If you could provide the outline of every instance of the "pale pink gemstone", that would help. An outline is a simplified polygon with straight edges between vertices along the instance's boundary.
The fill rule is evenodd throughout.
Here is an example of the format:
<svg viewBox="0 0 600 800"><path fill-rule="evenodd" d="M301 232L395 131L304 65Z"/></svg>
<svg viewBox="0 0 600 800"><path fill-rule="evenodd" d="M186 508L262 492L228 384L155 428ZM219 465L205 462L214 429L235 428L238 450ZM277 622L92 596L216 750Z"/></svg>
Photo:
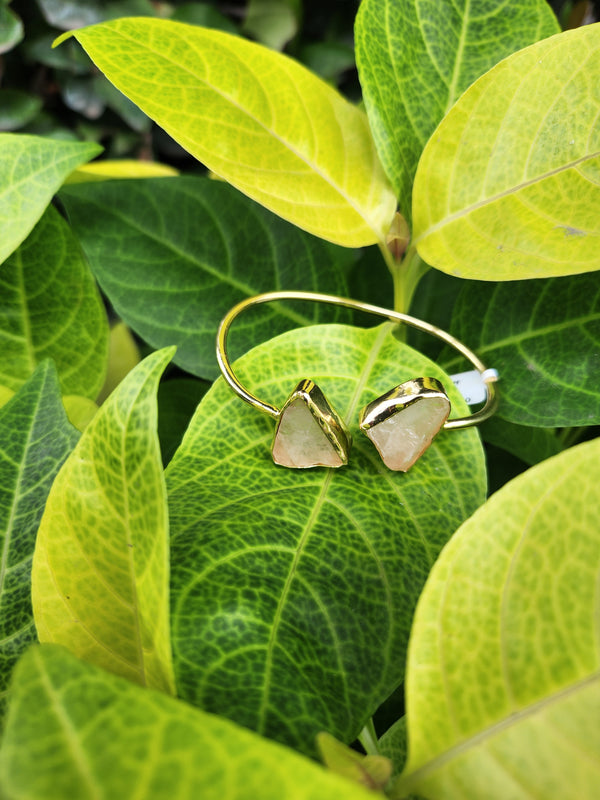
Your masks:
<svg viewBox="0 0 600 800"><path fill-rule="evenodd" d="M342 460L309 409L305 401L300 396L285 407L279 422L273 446L272 452L275 463L288 467L299 468L306 468L315 466L338 467L343 464Z"/></svg>
<svg viewBox="0 0 600 800"><path fill-rule="evenodd" d="M447 398L422 398L408 405L365 431L378 450L386 466L392 470L406 472L418 459L428 447L445 422L449 412L449 403Z"/></svg>

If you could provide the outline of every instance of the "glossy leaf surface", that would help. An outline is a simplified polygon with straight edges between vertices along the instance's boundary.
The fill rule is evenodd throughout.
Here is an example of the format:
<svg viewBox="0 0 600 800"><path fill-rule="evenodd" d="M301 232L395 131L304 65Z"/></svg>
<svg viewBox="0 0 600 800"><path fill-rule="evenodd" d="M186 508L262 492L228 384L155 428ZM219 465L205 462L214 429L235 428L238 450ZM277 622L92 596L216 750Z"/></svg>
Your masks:
<svg viewBox="0 0 600 800"><path fill-rule="evenodd" d="M477 0L440 1L422 0L362 0L356 20L356 56L366 107L379 154L398 196L402 213L410 218L412 185L418 161L424 147L435 128L461 94L479 77L506 56L543 38L559 32L557 21L545 0Z"/></svg>
<svg viewBox="0 0 600 800"><path fill-rule="evenodd" d="M64 179L75 168L97 155L102 149L96 144L52 140L47 138L18 134L0 133L0 263L8 257L29 234Z"/></svg>
<svg viewBox="0 0 600 800"><path fill-rule="evenodd" d="M292 59L231 34L165 20L125 18L79 30L73 34L110 81L208 168L268 208L306 230L341 245L355 247L383 240L395 210L395 200L376 153L366 116L325 83Z"/></svg>
<svg viewBox="0 0 600 800"><path fill-rule="evenodd" d="M13 665L28 644L36 640L31 601L31 564L37 531L51 485L61 465L77 442L78 434L68 422L62 406L56 373L50 362L46 360L12 400L0 409L0 543L1 551L0 574L0 708L3 712L8 681Z"/></svg>
<svg viewBox="0 0 600 800"><path fill-rule="evenodd" d="M158 381L173 353L172 349L152 354L133 370L98 411L53 484L38 533L32 573L32 592L35 621L40 641L62 644L76 655L141 684L171 692L173 688L168 612L169 577L168 520L163 475L157 435L156 396Z"/></svg>
<svg viewBox="0 0 600 800"><path fill-rule="evenodd" d="M454 530L484 500L486 472L476 431L444 432L407 475L388 471L357 424L359 408L400 382L416 375L443 376L438 367L396 341L388 324L371 330L332 325L289 332L251 351L236 363L239 377L257 396L281 406L301 378L311 377L351 428L354 440L349 466L336 470L317 469L297 470L275 466L271 459L272 421L242 402L221 380L205 395L167 472L172 533L172 632L176 681L180 697L309 753L314 753L314 737L321 729L349 744L369 717L402 679L405 651L414 605L433 561Z"/></svg>
<svg viewBox="0 0 600 800"><path fill-rule="evenodd" d="M434 133L423 152L415 179L413 199L414 242L422 258L431 265L459 277L498 280L559 276L590 271L600 268L600 130L596 122L600 113L600 83L591 79L600 64L600 24L595 24L562 33L513 54L480 78L458 101Z"/></svg>
<svg viewBox="0 0 600 800"><path fill-rule="evenodd" d="M218 373L215 355L215 334L221 318L237 302L255 294L276 288L314 290L347 295L344 269L355 257L346 249L327 244L282 221L223 183L201 178L179 177L170 179L118 182L67 187L60 193L73 226L85 250L98 281L123 320L154 347L177 344L176 363L196 375L213 379ZM248 342L257 343L290 327L333 318L327 306L303 303L292 306L271 305L245 314L235 326L231 339L233 357L248 349Z"/></svg>
<svg viewBox="0 0 600 800"><path fill-rule="evenodd" d="M597 378L600 368L600 282L598 274L585 275L541 281L522 281L496 285L476 282L467 282L455 301L451 331L476 351L486 364L499 370L501 379L498 385L501 397L498 414L506 420L523 425L553 427L600 424L600 386ZM457 368L459 362L447 351L441 361L450 373Z"/></svg>
<svg viewBox="0 0 600 800"><path fill-rule="evenodd" d="M16 390L44 358L52 358L57 366L63 392L95 398L104 380L107 362L108 326L105 310L95 282L80 246L66 222L51 205L26 240L0 267L0 345L2 352L0 363L0 382Z"/></svg>
<svg viewBox="0 0 600 800"><path fill-rule="evenodd" d="M553 800L570 796L590 800L596 797L600 771L600 656L598 648L598 582L600 574L600 514L595 499L600 478L600 443L600 438L569 450L533 468L502 488L460 528L433 568L415 614L407 668L407 708L410 760L391 797L401 797L411 788L431 799L542 798Z"/></svg>
<svg viewBox="0 0 600 800"><path fill-rule="evenodd" d="M6 800L26 797L30 800L145 798L153 800L251 800L315 800L372 800L373 794L328 771L308 759L222 719L209 715L167 696L140 687L83 662L56 646L32 647L16 669L11 710L0 752L0 780Z"/></svg>

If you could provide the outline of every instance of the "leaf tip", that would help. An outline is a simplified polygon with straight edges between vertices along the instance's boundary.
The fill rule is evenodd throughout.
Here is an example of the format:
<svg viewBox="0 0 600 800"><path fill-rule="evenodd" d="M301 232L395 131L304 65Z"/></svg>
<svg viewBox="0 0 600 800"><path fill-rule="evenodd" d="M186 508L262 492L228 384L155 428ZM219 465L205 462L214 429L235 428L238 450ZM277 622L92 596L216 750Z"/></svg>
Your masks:
<svg viewBox="0 0 600 800"><path fill-rule="evenodd" d="M51 45L53 49L57 47L69 38L74 35L75 31L66 31L59 36L53 41Z"/></svg>

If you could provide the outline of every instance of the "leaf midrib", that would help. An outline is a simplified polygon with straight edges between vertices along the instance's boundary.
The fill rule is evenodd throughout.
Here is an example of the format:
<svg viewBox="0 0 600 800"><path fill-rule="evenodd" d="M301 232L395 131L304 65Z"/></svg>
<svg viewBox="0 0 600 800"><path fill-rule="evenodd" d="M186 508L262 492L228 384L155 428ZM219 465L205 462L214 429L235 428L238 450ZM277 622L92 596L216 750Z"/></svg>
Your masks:
<svg viewBox="0 0 600 800"><path fill-rule="evenodd" d="M155 56L162 59L184 71L208 89L219 96L260 127L266 133L274 138L285 148L316 174L340 196L355 212L364 223L380 238L380 234L351 197L329 176L324 173L322 169L312 162L261 120L251 115L248 110L222 91L205 79L163 54L154 50L148 45L135 39L135 37L126 35L120 30L114 31L139 47L143 47ZM230 55L236 56L232 49L227 48ZM330 102L334 115L337 121L337 115ZM340 97L340 102L347 102L344 98ZM184 138L194 141L185 135Z"/></svg>
<svg viewBox="0 0 600 800"><path fill-rule="evenodd" d="M206 261L196 260L193 256L177 246L171 239L161 237L156 233L142 226L138 221L117 209L110 207L109 212L114 218L155 243L161 246L194 267L206 273L220 282L227 285L248 297L254 296L259 290L236 279L232 275L221 273ZM294 312L279 302L275 304L280 315L300 325L312 325L315 321ZM107 205L87 196L84 201L105 214L107 210ZM132 284L123 284L103 271L103 278L112 283L116 282L120 286ZM163 292L168 291L163 287L157 286L156 291ZM181 292L182 288L174 290Z"/></svg>
<svg viewBox="0 0 600 800"><path fill-rule="evenodd" d="M72 754L75 765L89 789L92 800L101 800L103 795L94 777L90 762L82 745L76 729L63 704L58 693L52 683L43 663L40 650L34 651L38 666L38 672L42 684L50 701L56 718L63 731L66 742Z"/></svg>
<svg viewBox="0 0 600 800"><path fill-rule="evenodd" d="M264 679L264 690L261 697L261 701L257 714L257 729L259 733L263 733L265 729L265 720L268 708L270 689L270 677L272 669L273 651L276 643L277 635L291 586L296 575L297 568L312 530L325 501L334 475L334 469L329 469L326 474L322 485L301 536L277 606L267 645ZM359 400L370 376L371 369L375 362L388 333L391 323L384 323L371 347L359 381L349 402L343 419L347 425L354 413ZM389 657L389 650L391 646L393 625L388 627L388 638L385 649L385 655ZM384 581L388 601L391 602L389 584ZM381 571L380 561L376 558L376 562Z"/></svg>
<svg viewBox="0 0 600 800"><path fill-rule="evenodd" d="M477 353L484 355L505 348L515 346L519 346L525 342L538 338L542 338L554 333L561 333L573 327L577 328L591 322L598 322L600 319L600 310L598 312L581 317L573 318L565 322L561 322L530 330L519 334L512 335L488 344L481 344L477 346ZM450 360L444 362L444 369L450 369L460 362L460 357L455 357Z"/></svg>
<svg viewBox="0 0 600 800"><path fill-rule="evenodd" d="M480 209L493 204L503 199L555 176L568 171L582 164L600 157L600 151L596 151L591 154L587 154L564 165L540 174L529 180L524 180L500 192L482 199L446 216L438 222L428 227L414 238L412 245L416 246L421 242L456 221Z"/></svg>
<svg viewBox="0 0 600 800"><path fill-rule="evenodd" d="M527 706L492 724L485 729L476 733L459 743L450 747L446 750L412 772L407 773L405 777L401 776L396 783L397 791L392 790L391 796L392 800L400 800L416 788L423 781L452 761L495 736L513 727L522 721L534 716L537 712L545 709L592 685L596 682L600 682L600 669Z"/></svg>

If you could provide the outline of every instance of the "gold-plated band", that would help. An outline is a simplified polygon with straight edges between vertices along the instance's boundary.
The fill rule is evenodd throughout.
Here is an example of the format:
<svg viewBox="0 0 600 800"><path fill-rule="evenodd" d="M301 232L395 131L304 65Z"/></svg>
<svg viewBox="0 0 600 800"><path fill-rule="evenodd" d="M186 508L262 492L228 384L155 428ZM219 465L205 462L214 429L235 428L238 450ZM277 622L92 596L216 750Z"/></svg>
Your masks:
<svg viewBox="0 0 600 800"><path fill-rule="evenodd" d="M403 323L430 334L450 345L475 367L481 375L485 385L486 399L482 409L468 416L445 421L444 429L455 429L469 427L480 423L487 419L494 413L497 403L497 396L495 385L498 376L495 370L488 370L479 358L461 342L449 333L429 323L409 315L353 299L318 293L297 291L275 291L254 296L240 302L231 309L222 320L218 329L216 347L217 360L223 376L229 385L244 401L275 419L280 418L281 410L277 407L259 399L252 394L241 384L232 367L227 354L227 338L230 327L236 318L249 307L265 303L287 300L302 300L340 306L369 313L397 323Z"/></svg>

